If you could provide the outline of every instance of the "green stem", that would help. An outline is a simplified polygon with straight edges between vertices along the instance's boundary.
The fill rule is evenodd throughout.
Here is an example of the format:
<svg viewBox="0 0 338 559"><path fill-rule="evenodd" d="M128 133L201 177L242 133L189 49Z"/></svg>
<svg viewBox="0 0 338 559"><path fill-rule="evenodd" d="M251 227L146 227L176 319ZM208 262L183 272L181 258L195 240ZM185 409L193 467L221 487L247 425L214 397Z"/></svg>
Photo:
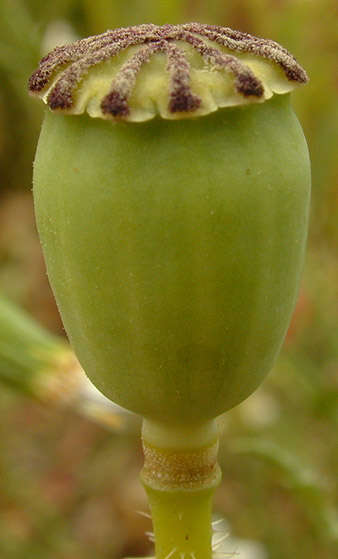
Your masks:
<svg viewBox="0 0 338 559"><path fill-rule="evenodd" d="M218 433L215 420L196 427L175 426L170 428L146 421L143 426L143 445L145 461L141 477L147 493L152 514L155 542L156 559L211 559L212 553L211 541L212 537L211 515L213 493L220 480L221 474L217 463L218 441Z"/></svg>
<svg viewBox="0 0 338 559"><path fill-rule="evenodd" d="M211 559L212 551L211 545L212 529L211 525L212 499L215 488L194 490L162 491L146 487L148 497L152 515L155 540L156 559Z"/></svg>

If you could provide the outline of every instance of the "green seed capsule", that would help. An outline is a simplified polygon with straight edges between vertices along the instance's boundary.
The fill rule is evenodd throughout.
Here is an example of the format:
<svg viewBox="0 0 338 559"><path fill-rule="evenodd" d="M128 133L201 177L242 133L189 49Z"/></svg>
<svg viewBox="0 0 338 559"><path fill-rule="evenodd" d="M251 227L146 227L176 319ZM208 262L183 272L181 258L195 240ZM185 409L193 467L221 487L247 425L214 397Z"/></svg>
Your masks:
<svg viewBox="0 0 338 559"><path fill-rule="evenodd" d="M44 98L52 110L46 112L34 166L34 191L36 215L50 280L67 332L81 364L92 381L107 397L155 422L183 425L200 425L242 401L254 391L271 368L281 347L296 299L304 255L308 215L310 180L309 156L302 130L291 108L288 94L295 84L306 81L306 75L286 50L271 41L260 41L249 36L218 27L189 24L178 26L145 26L114 31L55 50L43 60L38 71L31 77L30 89Z"/></svg>

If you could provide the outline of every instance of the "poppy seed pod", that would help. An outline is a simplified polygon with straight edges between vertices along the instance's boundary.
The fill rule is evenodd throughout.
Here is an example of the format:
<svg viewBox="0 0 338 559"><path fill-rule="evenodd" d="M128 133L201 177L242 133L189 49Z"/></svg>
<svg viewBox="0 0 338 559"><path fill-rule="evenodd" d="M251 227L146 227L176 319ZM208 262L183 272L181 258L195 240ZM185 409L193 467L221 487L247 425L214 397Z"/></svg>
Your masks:
<svg viewBox="0 0 338 559"><path fill-rule="evenodd" d="M292 56L279 44L222 27L196 24L162 26L148 25L115 30L56 49L42 60L29 85L31 93L40 96L48 106L34 163L34 195L37 221L50 280L69 338L87 375L105 395L125 407L144 416L143 443L145 460L142 476L151 507L157 559L212 559L211 500L221 475L217 462L218 436L215 417L243 400L258 386L271 367L282 344L297 295L304 254L309 207L310 167L306 143L300 126L290 106L289 92L308 78Z"/></svg>
<svg viewBox="0 0 338 559"><path fill-rule="evenodd" d="M284 338L297 295L304 254L308 218L310 179L309 157L303 133L290 104L290 91L308 80L305 73L292 56L277 43L218 26L194 24L156 26L152 24L110 31L54 50L42 60L29 82L30 92L48 104L34 164L34 192L36 217L50 280L68 336L83 367L92 382L110 399L157 424L191 426L204 424L245 399L259 385L274 363Z"/></svg>

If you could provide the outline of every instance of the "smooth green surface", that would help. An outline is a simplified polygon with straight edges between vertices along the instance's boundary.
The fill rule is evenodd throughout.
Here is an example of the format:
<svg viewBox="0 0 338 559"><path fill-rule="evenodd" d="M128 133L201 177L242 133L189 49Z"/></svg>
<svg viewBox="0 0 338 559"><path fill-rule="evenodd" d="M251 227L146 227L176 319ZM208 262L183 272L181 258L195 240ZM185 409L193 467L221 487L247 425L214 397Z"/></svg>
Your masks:
<svg viewBox="0 0 338 559"><path fill-rule="evenodd" d="M165 424L144 419L142 425L142 438L152 446L157 448L178 450L199 449L212 445L219 439L219 429L217 424L217 420L213 419L209 421L205 421L200 425L180 425L178 430L178 425Z"/></svg>
<svg viewBox="0 0 338 559"><path fill-rule="evenodd" d="M51 283L69 336L82 365L93 382L114 401L149 418L165 422L200 423L221 413L243 400L256 388L270 369L281 346L296 299L303 258L307 224L310 178L308 152L301 128L289 105L288 96L275 96L271 101L249 107L223 110L204 118L174 122L158 120L140 124L113 124L79 116L46 115L39 143L34 169L34 187L36 214Z"/></svg>

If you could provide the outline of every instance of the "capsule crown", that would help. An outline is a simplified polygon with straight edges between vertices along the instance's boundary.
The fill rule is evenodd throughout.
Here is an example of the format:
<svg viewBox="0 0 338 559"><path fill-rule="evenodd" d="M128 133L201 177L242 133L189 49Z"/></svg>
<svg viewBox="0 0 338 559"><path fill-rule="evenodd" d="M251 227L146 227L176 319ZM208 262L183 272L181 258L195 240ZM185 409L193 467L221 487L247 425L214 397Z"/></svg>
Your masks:
<svg viewBox="0 0 338 559"><path fill-rule="evenodd" d="M275 94L283 94L308 81L306 73L289 52L275 41L260 38L225 27L195 23L160 26L149 24L109 30L102 34L77 41L70 45L57 47L41 60L40 64L29 80L29 90L31 94L41 97L51 110L72 114L80 114L86 112L91 116L108 120L145 121L158 115L166 119L178 119L203 115L213 112L222 107L264 102Z"/></svg>

